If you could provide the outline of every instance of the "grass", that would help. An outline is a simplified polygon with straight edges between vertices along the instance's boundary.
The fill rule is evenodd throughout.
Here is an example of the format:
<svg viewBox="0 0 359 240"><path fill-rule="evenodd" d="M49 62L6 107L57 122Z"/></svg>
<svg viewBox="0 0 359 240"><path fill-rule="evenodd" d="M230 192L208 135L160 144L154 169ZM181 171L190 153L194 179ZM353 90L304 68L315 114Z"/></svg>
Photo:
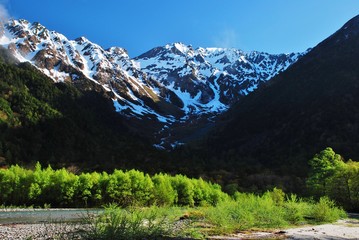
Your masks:
<svg viewBox="0 0 359 240"><path fill-rule="evenodd" d="M259 196L252 194L243 194L237 193L232 200L221 202L216 206L199 207L195 208L163 207L137 208L121 209L111 205L103 214L89 222L92 226L86 239L155 239L180 238L203 239L211 235L223 235L245 230L260 229L262 230L278 228L283 228L295 225L308 224L317 224L325 222L332 222L346 216L345 212L341 209L335 206L334 202L326 197L321 198L318 202L309 201L305 201L299 198L295 195L290 195L285 198L284 194L278 199L278 193L268 192L263 195Z"/></svg>
<svg viewBox="0 0 359 240"><path fill-rule="evenodd" d="M104 213L89 222L91 226L90 230L87 234L86 239L130 239L128 240L137 239L156 239L169 234L171 220L169 215L163 209L155 207L147 208L134 208L122 209L112 205L106 209Z"/></svg>

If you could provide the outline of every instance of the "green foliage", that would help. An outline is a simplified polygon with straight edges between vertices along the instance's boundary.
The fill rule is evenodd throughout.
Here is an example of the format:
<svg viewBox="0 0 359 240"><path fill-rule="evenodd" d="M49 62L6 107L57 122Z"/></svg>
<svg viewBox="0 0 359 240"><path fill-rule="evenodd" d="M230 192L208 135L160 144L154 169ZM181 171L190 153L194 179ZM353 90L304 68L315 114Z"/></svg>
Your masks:
<svg viewBox="0 0 359 240"><path fill-rule="evenodd" d="M106 209L104 213L93 221L91 230L87 234L87 239L127 239L131 240L138 239L157 239L161 237L169 235L170 224L166 216L161 214L161 211L154 207L143 209L118 209L120 208L111 207Z"/></svg>
<svg viewBox="0 0 359 240"><path fill-rule="evenodd" d="M327 148L320 153L315 155L313 159L310 160L310 164L312 168L311 173L307 181L308 188L309 188L315 196L328 196L336 201L349 210L355 210L359 209L359 196L358 192L359 188L359 163L351 160L344 162L342 157L334 152L331 148Z"/></svg>
<svg viewBox="0 0 359 240"><path fill-rule="evenodd" d="M194 200L194 186L192 181L186 177L182 175L177 175L172 181L173 188L176 189L178 198L177 199L177 204L185 206L194 206L195 201Z"/></svg>
<svg viewBox="0 0 359 240"><path fill-rule="evenodd" d="M292 194L288 196L286 201L284 205L285 217L285 219L288 223L293 224L300 224L304 222L305 221L305 217L308 217L311 206L308 202L306 202L299 198L294 194Z"/></svg>
<svg viewBox="0 0 359 240"><path fill-rule="evenodd" d="M177 195L177 191L172 187L171 182L171 177L170 179L167 175L161 174L157 174L153 176L152 180L154 184L154 197L156 200L155 204L159 206L173 206L178 196Z"/></svg>
<svg viewBox="0 0 359 240"><path fill-rule="evenodd" d="M319 201L314 207L312 210L312 217L318 222L331 222L336 220L342 217L345 217L346 215L344 211L335 207L335 203L327 197L321 197Z"/></svg>
<svg viewBox="0 0 359 240"><path fill-rule="evenodd" d="M120 170L115 170L112 174L92 172L93 173L83 173L76 175L63 168L55 171L50 165L46 168L42 168L40 163L37 163L34 170L27 170L18 166L13 166L8 169L0 169L0 204L9 205L27 205L44 206L49 203L54 207L99 207L105 204L114 203L122 207L134 206L141 207L154 205L163 206L172 206L176 205L185 206L215 205L228 198L228 195L222 192L219 185L206 182L201 179L191 179L182 175L170 176L166 174L158 174L152 177L137 170L124 171Z"/></svg>
<svg viewBox="0 0 359 240"><path fill-rule="evenodd" d="M336 169L342 160L340 155L337 154L329 147L317 154L310 160L309 159L309 164L311 167L310 177L308 179L308 185L318 193L321 195L326 194L326 186L329 178L331 178L334 174Z"/></svg>
<svg viewBox="0 0 359 240"><path fill-rule="evenodd" d="M0 197L2 204L19 205L26 205L28 201L28 196L29 190L33 177L32 171L27 170L22 168L17 165L11 166L8 170L0 169L0 182L1 180L0 189Z"/></svg>
<svg viewBox="0 0 359 240"><path fill-rule="evenodd" d="M238 193L234 193L234 200L223 201L216 206L204 209L204 214L209 223L214 225L215 227L212 231L217 234L224 233L229 233L240 230L244 230L254 228L274 228L283 227L294 224L312 223L331 222L335 221L342 217L345 217L345 212L335 206L334 202L327 198L323 198L317 203L305 201L292 194L280 200L280 205L273 196L279 195L282 196L282 192L275 188L273 191L269 191L262 195Z"/></svg>
<svg viewBox="0 0 359 240"><path fill-rule="evenodd" d="M282 206L284 203L285 198L285 194L281 189L275 188L273 190L269 192L269 190L267 193L272 199L275 204L279 206Z"/></svg>

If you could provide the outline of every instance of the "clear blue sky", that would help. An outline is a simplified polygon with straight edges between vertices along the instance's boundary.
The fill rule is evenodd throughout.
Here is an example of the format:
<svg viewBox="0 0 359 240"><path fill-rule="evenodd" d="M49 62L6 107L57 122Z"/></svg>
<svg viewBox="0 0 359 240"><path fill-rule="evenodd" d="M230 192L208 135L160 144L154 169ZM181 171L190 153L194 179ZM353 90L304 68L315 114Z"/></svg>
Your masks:
<svg viewBox="0 0 359 240"><path fill-rule="evenodd" d="M105 48L116 46L125 48L129 51L130 57L134 57L154 47L174 42L182 42L186 44L191 44L195 47L232 47L241 49L245 51L255 50L276 53L301 51L314 46L333 33L347 21L359 13L359 0L180 0L63 0L59 1L51 0L0 0L1 4L6 8L10 16L14 18L23 18L32 22L37 21L41 23L51 30L57 31L72 39L80 36L84 36Z"/></svg>

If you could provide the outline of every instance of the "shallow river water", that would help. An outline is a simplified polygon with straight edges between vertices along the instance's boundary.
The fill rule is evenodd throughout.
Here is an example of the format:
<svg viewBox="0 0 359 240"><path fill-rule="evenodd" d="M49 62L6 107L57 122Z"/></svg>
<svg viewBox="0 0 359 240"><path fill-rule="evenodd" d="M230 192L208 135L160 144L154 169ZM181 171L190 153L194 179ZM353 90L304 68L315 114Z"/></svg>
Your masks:
<svg viewBox="0 0 359 240"><path fill-rule="evenodd" d="M2 209L0 212L0 224L30 223L53 222L67 222L80 221L89 216L92 216L102 212L104 210L98 209Z"/></svg>

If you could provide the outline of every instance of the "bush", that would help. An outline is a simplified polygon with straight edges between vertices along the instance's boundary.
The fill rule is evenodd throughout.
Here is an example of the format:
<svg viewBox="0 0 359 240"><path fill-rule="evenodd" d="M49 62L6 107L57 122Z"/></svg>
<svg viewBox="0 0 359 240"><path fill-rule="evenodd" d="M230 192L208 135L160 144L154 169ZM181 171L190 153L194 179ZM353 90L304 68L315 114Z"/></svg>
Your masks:
<svg viewBox="0 0 359 240"><path fill-rule="evenodd" d="M326 196L320 198L319 202L315 204L312 210L312 217L318 222L332 222L340 218L345 217L346 217L346 213L343 210L336 207L334 202L327 197Z"/></svg>
<svg viewBox="0 0 359 240"><path fill-rule="evenodd" d="M120 209L113 205L112 205L101 215L92 222L91 221L92 226L86 237L88 239L126 239L130 240L135 239L156 239L170 234L170 223L165 215L162 215L160 211L155 207L143 209L138 209L134 208L130 209Z"/></svg>
<svg viewBox="0 0 359 240"><path fill-rule="evenodd" d="M287 199L285 203L284 202L285 216L285 220L289 222L291 224L298 224L302 223L309 214L310 207L308 203L304 202L302 199L298 198L295 194L291 194Z"/></svg>

